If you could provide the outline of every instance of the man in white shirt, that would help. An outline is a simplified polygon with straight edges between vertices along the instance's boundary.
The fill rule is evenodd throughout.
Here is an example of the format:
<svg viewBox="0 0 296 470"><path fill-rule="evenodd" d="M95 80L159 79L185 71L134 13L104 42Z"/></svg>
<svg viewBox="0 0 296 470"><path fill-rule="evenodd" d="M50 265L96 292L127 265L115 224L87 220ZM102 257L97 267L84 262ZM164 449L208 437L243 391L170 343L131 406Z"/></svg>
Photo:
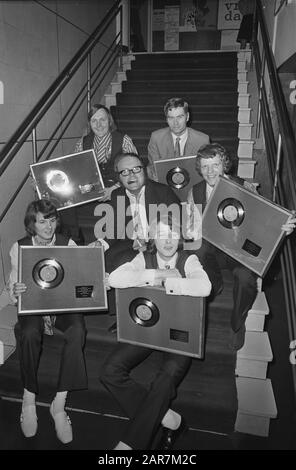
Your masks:
<svg viewBox="0 0 296 470"><path fill-rule="evenodd" d="M95 215L101 216L96 224L94 231L97 239L103 239L103 244L105 249L106 271L111 272L119 266L123 261L129 261L140 251L145 248L145 243L148 239L147 230L149 219L160 204L168 208L172 206L177 212L180 208L180 201L172 189L168 186L151 180L147 178L145 163L137 154L127 153L129 154L119 154L114 161L114 167L120 183L121 187L112 192L111 200L107 207L101 204L97 206L97 211ZM112 221L106 217L105 210L110 209L108 213L113 217ZM108 231L107 223L115 230Z"/></svg>
<svg viewBox="0 0 296 470"><path fill-rule="evenodd" d="M164 111L168 127L157 130L152 133L149 141L148 148L149 171L152 178L156 180L156 175L154 165L155 160L174 158L196 155L199 148L204 145L209 143L209 136L202 132L193 129L188 126L190 115L188 108L188 103L181 98L172 98L164 105Z"/></svg>

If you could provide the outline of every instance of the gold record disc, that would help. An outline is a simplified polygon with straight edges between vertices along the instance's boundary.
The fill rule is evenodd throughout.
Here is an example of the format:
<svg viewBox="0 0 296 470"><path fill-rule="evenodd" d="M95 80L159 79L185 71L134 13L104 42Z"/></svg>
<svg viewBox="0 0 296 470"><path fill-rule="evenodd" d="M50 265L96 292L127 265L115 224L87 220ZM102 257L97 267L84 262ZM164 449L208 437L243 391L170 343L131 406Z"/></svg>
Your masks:
<svg viewBox="0 0 296 470"><path fill-rule="evenodd" d="M130 315L134 322L142 326L146 327L150 327L154 325L158 322L159 318L159 311L156 305L152 302L145 298L142 297L134 299L129 306L129 311Z"/></svg>
<svg viewBox="0 0 296 470"><path fill-rule="evenodd" d="M34 280L37 285L43 289L49 289L57 287L62 281L64 277L64 270L62 266L59 262L54 259L44 259L37 262L33 268L32 275Z"/></svg>
<svg viewBox="0 0 296 470"><path fill-rule="evenodd" d="M188 171L184 168L181 168L177 166L168 171L166 178L168 185L176 189L181 189L189 184L190 178Z"/></svg>
<svg viewBox="0 0 296 470"><path fill-rule="evenodd" d="M237 227L241 225L244 219L245 215L245 211L243 206L237 199L231 198L227 198L220 203L218 207L217 213L217 217L220 223L226 228L231 229Z"/></svg>

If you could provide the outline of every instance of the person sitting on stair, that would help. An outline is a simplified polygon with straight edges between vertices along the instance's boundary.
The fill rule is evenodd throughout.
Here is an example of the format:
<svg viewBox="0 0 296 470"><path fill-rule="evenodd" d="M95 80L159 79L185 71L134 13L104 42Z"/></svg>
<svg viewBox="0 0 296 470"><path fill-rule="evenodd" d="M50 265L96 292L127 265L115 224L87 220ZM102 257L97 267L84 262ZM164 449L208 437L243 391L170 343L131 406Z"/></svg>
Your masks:
<svg viewBox="0 0 296 470"><path fill-rule="evenodd" d="M42 347L43 334L53 335L53 326L64 333L64 345L62 350L56 396L50 406L50 413L54 421L57 437L62 443L66 444L72 441L72 425L69 417L65 411L65 404L68 391L73 390L87 389L87 376L83 349L85 344L86 330L83 314L78 313L72 314L67 313L54 316L30 315L19 316L15 331L20 362L21 378L24 388L22 407L20 422L22 431L25 437L32 437L36 434L38 426L35 401L38 388L37 374ZM27 290L25 282L18 282L18 256L19 246L27 245L31 246L75 245L74 241L56 232L59 222L59 215L54 205L46 199L31 202L27 208L24 220L27 236L14 243L10 251L12 269L10 274L9 283L10 294L13 302L17 303L17 297Z"/></svg>
<svg viewBox="0 0 296 470"><path fill-rule="evenodd" d="M172 98L164 105L164 112L168 126L164 128L152 132L148 146L149 173L151 178L157 180L154 164L154 162L161 159L169 159L195 155L201 146L209 143L209 136L188 126L190 116L188 103L183 98Z"/></svg>
<svg viewBox="0 0 296 470"><path fill-rule="evenodd" d="M162 352L163 360L159 370L148 390L130 376L131 371L153 353L153 349L125 343L119 343L106 361L102 371L100 379L105 386L117 400L130 419L124 438L116 445L115 450L151 449L151 444L158 430L162 431L161 442L157 445L159 449L168 450L172 448L175 441L185 429L185 425L181 415L170 408L171 401L176 397L177 388L190 368L191 358L185 355ZM149 240L146 252L141 252L131 261L120 266L109 275L109 283L113 288L124 288L142 286L164 286L167 294L205 297L209 295L211 290L211 284L207 275L194 252L182 250L181 228L178 222L168 215L151 223L149 229Z"/></svg>
<svg viewBox="0 0 296 470"><path fill-rule="evenodd" d="M227 269L231 271L233 275L233 308L231 316L231 336L229 345L232 349L237 350L241 349L244 344L246 327L245 329L245 323L248 312L251 308L255 300L257 293L257 276L247 268L203 239L200 251L211 256L211 262L212 266L216 264L215 272L218 273L223 269ZM254 185L238 177L229 175L234 165L234 161L223 146L217 143L213 143L204 146L199 149L196 159L196 171L203 177L203 181L193 186L188 195L188 203L195 211L195 204L200 204L203 211L219 178L220 174L240 184L252 192L257 192ZM287 224L283 225L282 229L289 235L295 227L296 219L292 214ZM198 232L199 226L194 230ZM200 220L197 216L194 220Z"/></svg>

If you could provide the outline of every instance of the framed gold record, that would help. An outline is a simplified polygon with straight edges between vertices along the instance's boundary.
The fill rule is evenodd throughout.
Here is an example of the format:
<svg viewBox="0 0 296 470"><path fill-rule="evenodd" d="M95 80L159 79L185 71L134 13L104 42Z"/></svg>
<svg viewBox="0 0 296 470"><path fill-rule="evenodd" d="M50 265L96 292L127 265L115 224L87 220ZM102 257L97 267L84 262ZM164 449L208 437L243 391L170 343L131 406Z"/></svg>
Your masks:
<svg viewBox="0 0 296 470"><path fill-rule="evenodd" d="M117 336L118 341L139 345L158 350L172 352L198 358L203 357L204 351L205 316L205 299L200 297L168 295L163 287L133 287L135 288L116 289Z"/></svg>
<svg viewBox="0 0 296 470"><path fill-rule="evenodd" d="M56 287L63 281L64 275L64 269L61 263L54 259L44 259L37 262L33 268L32 275L33 279L37 285L43 289L51 289Z"/></svg>
<svg viewBox="0 0 296 470"><path fill-rule="evenodd" d="M103 197L104 185L99 166L94 153L93 149L88 150L33 164L30 165L30 170L35 183L37 192L39 199L45 198L51 200L59 210L65 209L99 199Z"/></svg>
<svg viewBox="0 0 296 470"><path fill-rule="evenodd" d="M167 182L167 184L173 188L178 190L183 188L187 186L190 180L190 177L188 171L184 168L177 166L168 171L166 178Z"/></svg>
<svg viewBox="0 0 296 470"><path fill-rule="evenodd" d="M129 308L129 312L131 317L135 323L144 327L150 327L156 324L159 320L159 311L157 306L150 300L146 298L140 297L141 298L136 298L130 303Z"/></svg>
<svg viewBox="0 0 296 470"><path fill-rule="evenodd" d="M202 234L203 238L260 276L264 276L285 235L281 228L287 221L291 213L290 211L257 194L250 191L231 179L221 176L213 191L204 211L202 221Z"/></svg>
<svg viewBox="0 0 296 470"><path fill-rule="evenodd" d="M24 315L75 312L83 312L107 310L107 298L104 280L105 276L104 254L102 247L73 246L50 246L46 247L34 246L19 246L19 281L26 284L27 290L18 298L18 315Z"/></svg>
<svg viewBox="0 0 296 470"><path fill-rule="evenodd" d="M160 182L169 185L174 191L183 203L187 200L188 193L192 186L202 180L202 177L197 172L195 168L196 155L190 156L167 159L161 159L154 162L157 179Z"/></svg>
<svg viewBox="0 0 296 470"><path fill-rule="evenodd" d="M217 217L220 223L225 227L230 229L236 227L240 226L244 219L245 214L245 210L240 201L234 198L227 198L222 200L218 207L217 213Z"/></svg>

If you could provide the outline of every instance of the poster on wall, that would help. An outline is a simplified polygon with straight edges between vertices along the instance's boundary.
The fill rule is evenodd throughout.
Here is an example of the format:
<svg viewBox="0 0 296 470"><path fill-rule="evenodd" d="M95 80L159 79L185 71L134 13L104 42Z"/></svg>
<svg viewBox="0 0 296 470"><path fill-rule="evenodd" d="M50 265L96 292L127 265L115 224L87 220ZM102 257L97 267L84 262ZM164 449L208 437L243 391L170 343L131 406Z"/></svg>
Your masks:
<svg viewBox="0 0 296 470"><path fill-rule="evenodd" d="M217 25L217 18L218 0L181 0L180 7L180 25L179 32L185 32L196 31L204 29L216 29Z"/></svg>
<svg viewBox="0 0 296 470"><path fill-rule="evenodd" d="M228 0L219 0L218 21L217 29L222 30L228 29L235 30L239 29L242 17L242 16L238 7L238 1L229 2Z"/></svg>
<svg viewBox="0 0 296 470"><path fill-rule="evenodd" d="M178 6L166 6L164 13L164 24L165 36L164 34L165 39L164 50L168 51L171 50L179 50L179 16L180 10Z"/></svg>
<svg viewBox="0 0 296 470"><path fill-rule="evenodd" d="M164 9L154 9L153 11L152 26L152 30L155 31L163 31L164 29Z"/></svg>

